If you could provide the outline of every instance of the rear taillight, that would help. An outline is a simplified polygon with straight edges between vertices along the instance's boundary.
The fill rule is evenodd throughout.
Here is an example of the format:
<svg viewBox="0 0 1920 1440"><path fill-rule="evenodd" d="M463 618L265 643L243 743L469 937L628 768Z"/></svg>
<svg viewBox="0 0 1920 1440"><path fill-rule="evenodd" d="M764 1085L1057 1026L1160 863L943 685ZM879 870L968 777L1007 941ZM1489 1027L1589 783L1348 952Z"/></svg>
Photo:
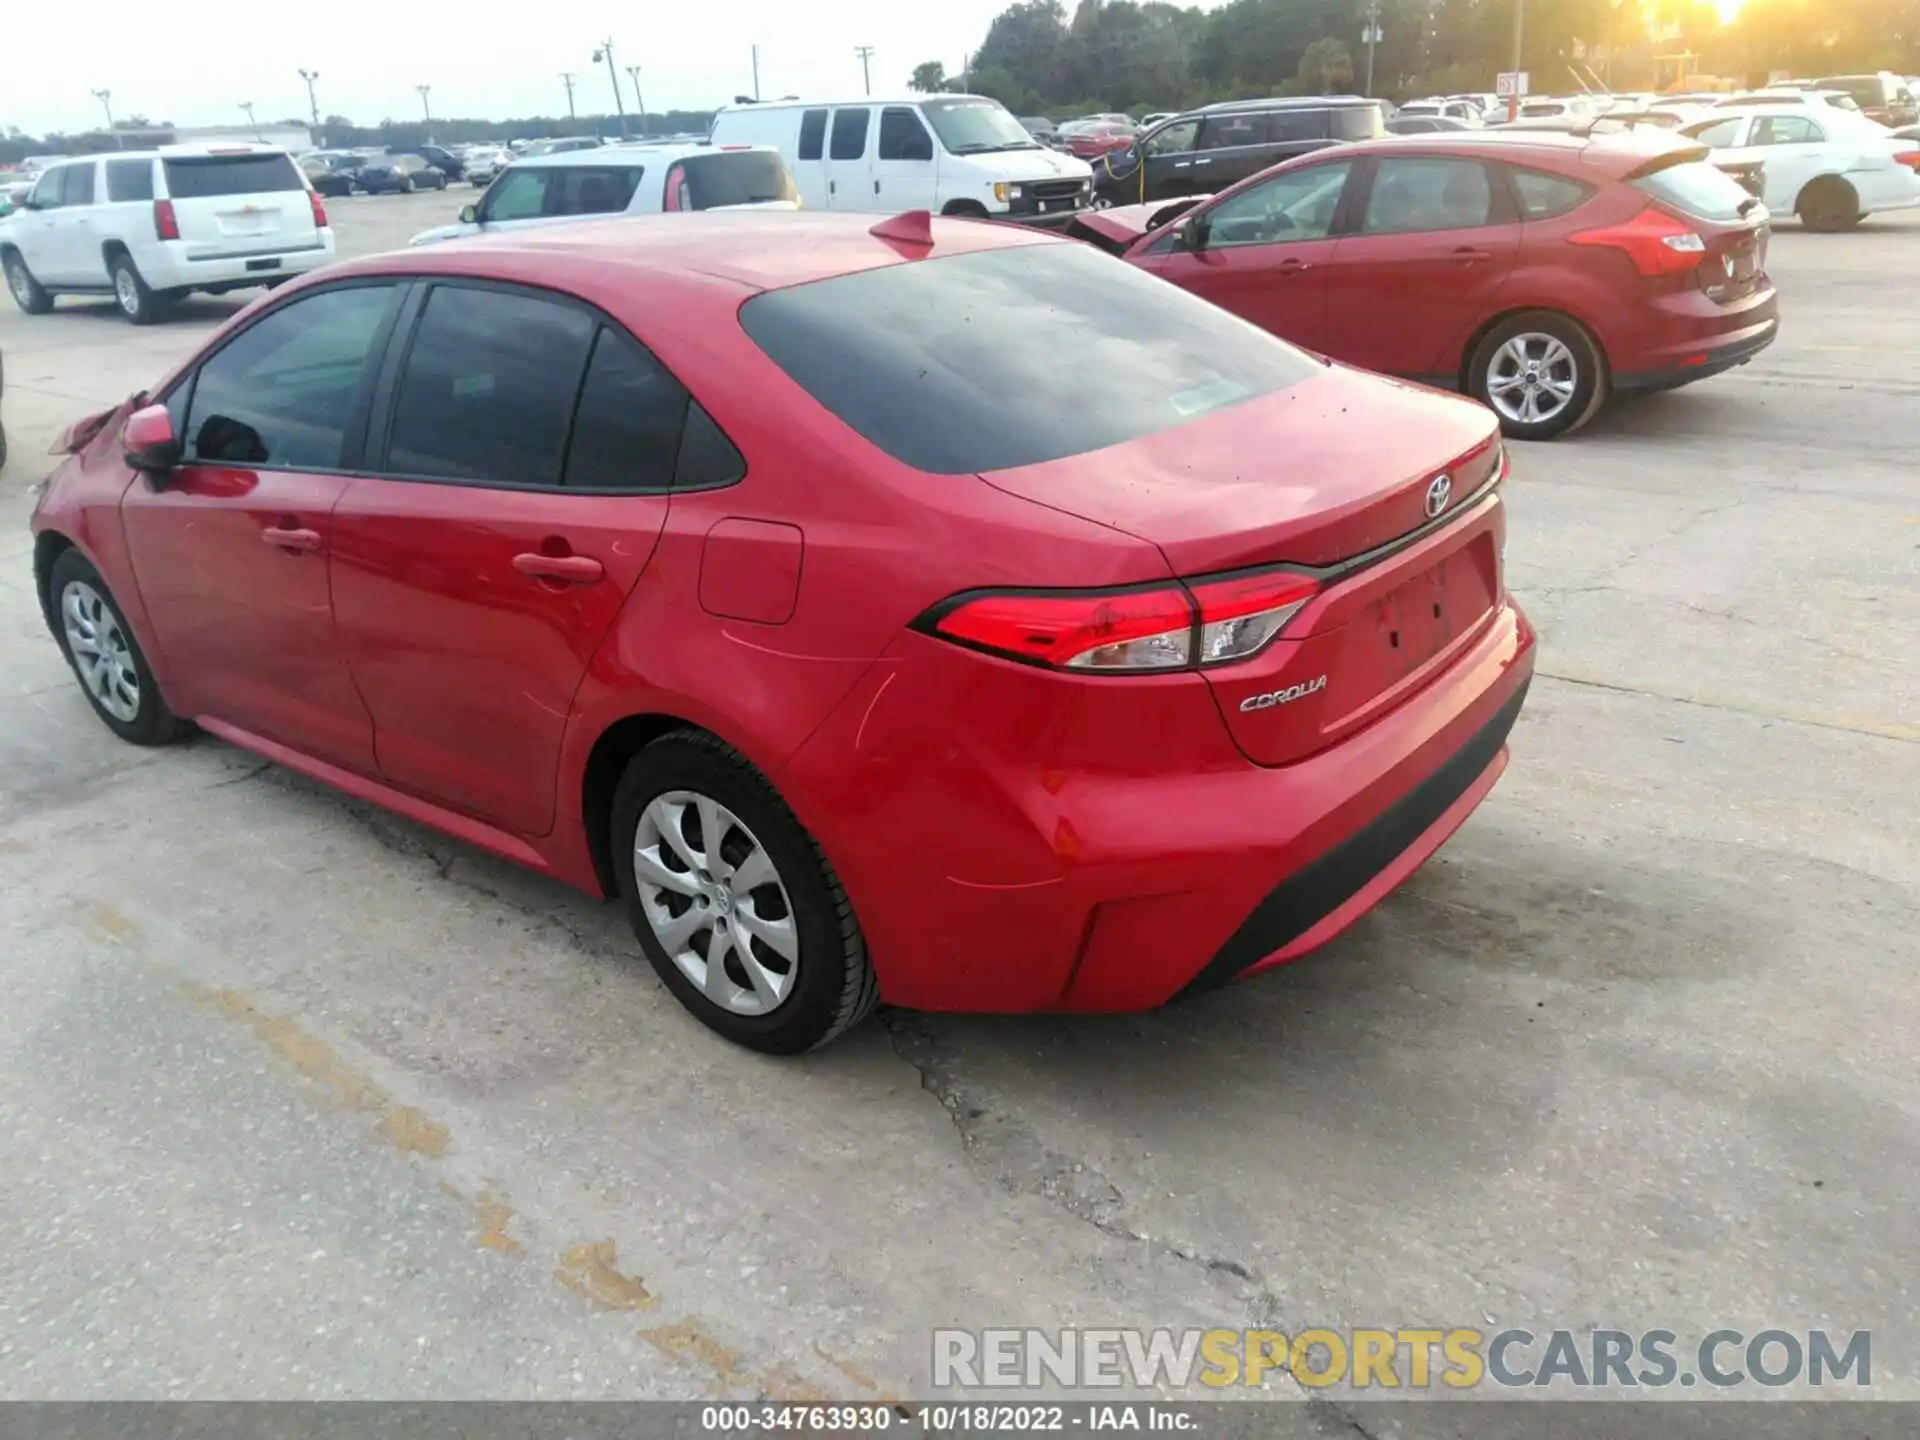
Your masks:
<svg viewBox="0 0 1920 1440"><path fill-rule="evenodd" d="M1244 660L1264 649L1319 589L1318 580L1294 570L1275 568L1186 582L1118 591L983 592L963 596L933 609L916 627L967 646L1029 664L1085 673L1136 673L1183 670Z"/></svg>
<svg viewBox="0 0 1920 1440"><path fill-rule="evenodd" d="M1897 164L1907 166L1920 172L1920 150L1895 153L1894 159Z"/></svg>
<svg viewBox="0 0 1920 1440"><path fill-rule="evenodd" d="M1698 233L1677 219L1656 208L1650 206L1630 220L1618 225L1578 232L1568 237L1570 243L1624 250L1641 276L1654 277L1688 272L1700 265L1706 254L1705 242Z"/></svg>
<svg viewBox="0 0 1920 1440"><path fill-rule="evenodd" d="M316 228L328 228L329 220L322 198L317 192L309 190L308 195L314 224Z"/></svg>
<svg viewBox="0 0 1920 1440"><path fill-rule="evenodd" d="M164 241L176 241L180 239L180 233L174 207L169 199L154 200L153 215L157 239Z"/></svg>

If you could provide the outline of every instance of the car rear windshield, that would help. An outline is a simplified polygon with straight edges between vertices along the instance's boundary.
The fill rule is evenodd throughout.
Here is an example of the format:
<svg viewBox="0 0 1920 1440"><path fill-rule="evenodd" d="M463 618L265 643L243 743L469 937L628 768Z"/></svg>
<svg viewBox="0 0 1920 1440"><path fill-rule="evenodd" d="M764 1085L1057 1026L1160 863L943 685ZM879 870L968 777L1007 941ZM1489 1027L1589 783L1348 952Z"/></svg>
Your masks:
<svg viewBox="0 0 1920 1440"><path fill-rule="evenodd" d="M770 151L741 151L692 156L680 162L687 184L690 208L697 210L748 204L796 200L798 196L791 176L779 155Z"/></svg>
<svg viewBox="0 0 1920 1440"><path fill-rule="evenodd" d="M253 154L249 155L167 159L164 163L168 193L175 200L299 190L304 188L302 178L290 157L284 154Z"/></svg>
<svg viewBox="0 0 1920 1440"><path fill-rule="evenodd" d="M834 415L889 455L926 473L961 474L1025 466L1077 455L1165 431L1222 408L1296 385L1324 371L1320 362L1221 310L1132 266L1077 244L1047 244L906 263L762 294L744 304L740 319L748 334L775 363Z"/></svg>
<svg viewBox="0 0 1920 1440"><path fill-rule="evenodd" d="M1634 186L1653 197L1701 219L1720 221L1738 220L1755 205L1753 196L1722 170L1704 160L1669 166L1634 180Z"/></svg>
<svg viewBox="0 0 1920 1440"><path fill-rule="evenodd" d="M1338 107L1330 112L1330 132L1333 140L1354 141L1381 137L1387 134L1383 112L1378 105Z"/></svg>
<svg viewBox="0 0 1920 1440"><path fill-rule="evenodd" d="M1885 99L1882 83L1878 76L1842 76L1823 79L1817 82L1818 89L1843 91L1857 103L1863 105L1881 105Z"/></svg>

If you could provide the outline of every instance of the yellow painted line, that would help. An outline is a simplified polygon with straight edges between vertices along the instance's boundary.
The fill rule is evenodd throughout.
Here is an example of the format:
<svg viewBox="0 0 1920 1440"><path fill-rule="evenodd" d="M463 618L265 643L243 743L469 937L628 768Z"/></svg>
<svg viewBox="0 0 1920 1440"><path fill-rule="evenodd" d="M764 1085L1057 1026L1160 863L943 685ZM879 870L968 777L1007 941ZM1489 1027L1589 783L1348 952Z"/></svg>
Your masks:
<svg viewBox="0 0 1920 1440"><path fill-rule="evenodd" d="M1712 708L1759 717L1916 744L1920 744L1920 728L1875 718L1767 708L1744 701L1722 697L1658 690L1577 673L1556 671L1541 667L1535 672L1544 677L1572 684L1707 708Z"/></svg>

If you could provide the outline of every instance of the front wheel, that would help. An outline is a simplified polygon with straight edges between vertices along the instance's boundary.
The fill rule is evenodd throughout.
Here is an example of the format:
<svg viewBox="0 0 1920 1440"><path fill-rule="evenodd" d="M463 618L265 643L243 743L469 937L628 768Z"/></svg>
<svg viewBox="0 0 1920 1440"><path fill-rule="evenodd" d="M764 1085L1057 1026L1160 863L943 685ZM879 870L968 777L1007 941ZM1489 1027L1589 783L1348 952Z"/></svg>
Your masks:
<svg viewBox="0 0 1920 1440"><path fill-rule="evenodd" d="M53 297L34 278L23 259L16 253L9 253L5 259L4 267L9 289L20 309L30 315L46 314L53 309Z"/></svg>
<svg viewBox="0 0 1920 1440"><path fill-rule="evenodd" d="M647 746L629 764L614 795L611 841L619 886L639 942L657 974L685 1008L724 1038L765 1053L788 1056L826 1044L865 1017L878 1001L877 983L849 900L829 862L771 786L745 759L712 735L691 729L676 731Z"/></svg>
<svg viewBox="0 0 1920 1440"><path fill-rule="evenodd" d="M58 640L94 712L117 736L130 743L147 746L167 744L188 733L192 726L172 713L161 696L145 658L97 569L78 550L68 549L55 560L48 582L59 623Z"/></svg>
<svg viewBox="0 0 1920 1440"><path fill-rule="evenodd" d="M1604 403L1609 385L1604 358L1596 342L1581 324L1556 312L1534 311L1515 315L1495 326L1475 349L1468 366L1468 391L1496 412L1505 436L1524 440L1548 440L1573 432L1587 423Z"/></svg>

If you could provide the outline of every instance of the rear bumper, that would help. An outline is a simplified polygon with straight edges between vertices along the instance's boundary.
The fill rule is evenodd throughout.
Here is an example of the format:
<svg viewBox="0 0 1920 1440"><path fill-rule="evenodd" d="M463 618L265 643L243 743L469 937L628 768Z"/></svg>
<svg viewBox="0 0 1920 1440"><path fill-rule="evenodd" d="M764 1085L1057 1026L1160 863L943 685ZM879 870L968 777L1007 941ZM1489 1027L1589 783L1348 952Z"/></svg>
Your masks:
<svg viewBox="0 0 1920 1440"><path fill-rule="evenodd" d="M158 254L138 256L144 280L154 289L201 288L217 285L235 286L264 283L277 278L302 274L332 262L336 248L331 227L320 231L317 239L302 245L249 248L237 241L233 250L207 255L189 255L183 242L166 242L157 247Z"/></svg>
<svg viewBox="0 0 1920 1440"><path fill-rule="evenodd" d="M1710 343L1696 342L1668 347L1651 367L1613 375L1613 385L1616 392L1630 393L1672 389L1722 373L1750 361L1776 340L1779 326L1777 316L1770 314L1766 320L1737 332L1732 339L1717 337Z"/></svg>

